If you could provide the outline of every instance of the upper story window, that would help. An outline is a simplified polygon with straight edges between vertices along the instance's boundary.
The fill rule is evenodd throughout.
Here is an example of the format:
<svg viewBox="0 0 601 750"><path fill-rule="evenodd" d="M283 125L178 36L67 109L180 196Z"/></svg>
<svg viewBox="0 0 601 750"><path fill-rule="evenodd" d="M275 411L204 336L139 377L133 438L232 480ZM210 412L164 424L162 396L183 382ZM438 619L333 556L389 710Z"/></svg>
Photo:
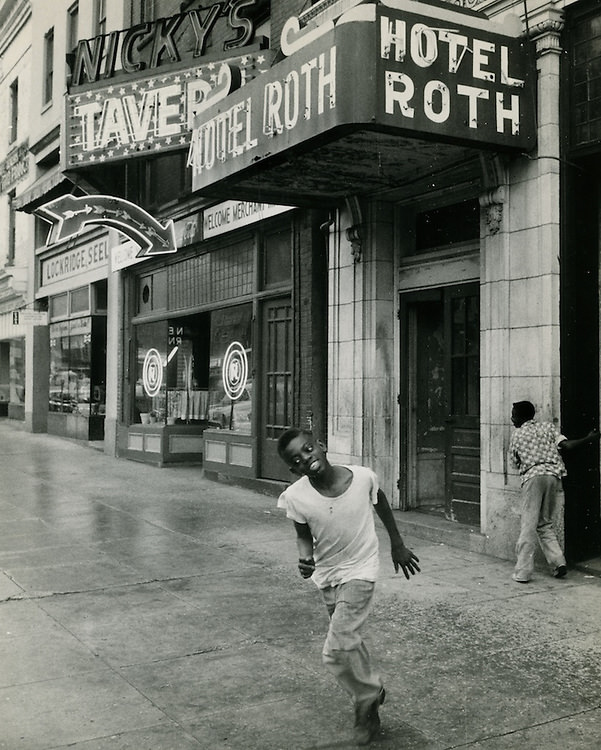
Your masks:
<svg viewBox="0 0 601 750"><path fill-rule="evenodd" d="M480 227L479 220L480 214L478 202L475 198L461 202L417 213L415 230L416 234L416 246L415 251L419 253L472 241L478 239L480 235Z"/></svg>
<svg viewBox="0 0 601 750"><path fill-rule="evenodd" d="M47 104L52 101L53 89L54 63L54 28L51 28L46 34L44 38L44 67L43 90L43 105Z"/></svg>
<svg viewBox="0 0 601 750"><path fill-rule="evenodd" d="M98 36L106 34L107 23L106 22L106 0L95 0L94 11L94 36Z"/></svg>
<svg viewBox="0 0 601 750"><path fill-rule="evenodd" d="M67 25L67 38L68 52L72 51L76 48L79 38L79 2L75 2L68 10Z"/></svg>
<svg viewBox="0 0 601 750"><path fill-rule="evenodd" d="M19 113L18 109L19 99L19 92L18 79L17 79L10 85L9 92L9 114L10 122L8 138L9 145L13 143L17 140L18 134L18 121Z"/></svg>

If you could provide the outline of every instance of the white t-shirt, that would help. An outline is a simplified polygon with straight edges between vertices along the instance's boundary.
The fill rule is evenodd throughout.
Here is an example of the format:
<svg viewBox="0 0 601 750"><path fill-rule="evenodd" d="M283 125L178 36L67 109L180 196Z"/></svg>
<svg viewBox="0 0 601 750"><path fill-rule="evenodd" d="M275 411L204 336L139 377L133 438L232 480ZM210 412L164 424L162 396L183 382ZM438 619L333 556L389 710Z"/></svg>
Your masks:
<svg viewBox="0 0 601 750"><path fill-rule="evenodd" d="M313 488L308 478L303 476L284 491L279 497L277 506L286 510L287 517L299 523L308 525L314 538L314 556L316 568L312 578L319 589L357 579L376 582L379 564L378 549L378 540L375 529L373 506L377 504L378 482L376 475L369 468L358 466L348 466L353 475L351 483L342 495L332 498L323 495Z"/></svg>

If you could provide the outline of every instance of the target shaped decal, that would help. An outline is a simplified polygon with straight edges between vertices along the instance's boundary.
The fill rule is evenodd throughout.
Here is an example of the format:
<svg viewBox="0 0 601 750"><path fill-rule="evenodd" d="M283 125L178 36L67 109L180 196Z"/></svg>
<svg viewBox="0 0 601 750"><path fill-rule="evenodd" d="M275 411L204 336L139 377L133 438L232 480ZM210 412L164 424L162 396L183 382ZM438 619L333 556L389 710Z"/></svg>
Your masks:
<svg viewBox="0 0 601 750"><path fill-rule="evenodd" d="M224 357L222 371L222 379L225 392L227 396L233 400L239 399L243 394L246 384L248 376L248 361L245 349L239 342L232 342L228 347Z"/></svg>
<svg viewBox="0 0 601 750"><path fill-rule="evenodd" d="M162 384L163 376L163 363L160 354L156 349L152 348L147 353L144 360L142 377L144 390L149 397L155 397L159 392Z"/></svg>

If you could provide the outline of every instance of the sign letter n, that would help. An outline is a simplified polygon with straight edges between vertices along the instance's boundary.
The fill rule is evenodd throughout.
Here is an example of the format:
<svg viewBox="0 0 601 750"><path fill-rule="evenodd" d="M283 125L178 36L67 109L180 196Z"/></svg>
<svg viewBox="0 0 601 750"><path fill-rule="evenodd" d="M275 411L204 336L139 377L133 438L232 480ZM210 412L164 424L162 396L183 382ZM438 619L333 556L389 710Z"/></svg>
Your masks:
<svg viewBox="0 0 601 750"><path fill-rule="evenodd" d="M90 40L83 40L79 41L76 51L71 84L77 86L98 80L102 63L103 52L104 48L104 37L100 36ZM93 50L90 48L93 44Z"/></svg>

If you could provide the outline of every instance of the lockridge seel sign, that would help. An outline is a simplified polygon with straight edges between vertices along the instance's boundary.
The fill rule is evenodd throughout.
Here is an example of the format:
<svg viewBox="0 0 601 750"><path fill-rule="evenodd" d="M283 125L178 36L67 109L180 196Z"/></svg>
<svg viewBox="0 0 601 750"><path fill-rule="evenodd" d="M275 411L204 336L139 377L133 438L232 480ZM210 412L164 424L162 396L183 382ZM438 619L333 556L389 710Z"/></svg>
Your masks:
<svg viewBox="0 0 601 750"><path fill-rule="evenodd" d="M531 63L524 41L505 33L481 15L458 11L451 7L428 6L409 0L383 0L379 5L361 4L339 18L332 28L304 30L296 24L285 24L281 49L290 51L290 56L240 90L232 93L196 117L189 153L194 189L199 191L248 167L257 168L262 162L309 151L314 145L361 131L374 131L459 145L515 151L531 150L535 142L534 97Z"/></svg>
<svg viewBox="0 0 601 750"><path fill-rule="evenodd" d="M106 269L108 265L108 242L106 237L102 237L94 241L66 251L47 259L41 261L41 286L46 286L95 270Z"/></svg>

